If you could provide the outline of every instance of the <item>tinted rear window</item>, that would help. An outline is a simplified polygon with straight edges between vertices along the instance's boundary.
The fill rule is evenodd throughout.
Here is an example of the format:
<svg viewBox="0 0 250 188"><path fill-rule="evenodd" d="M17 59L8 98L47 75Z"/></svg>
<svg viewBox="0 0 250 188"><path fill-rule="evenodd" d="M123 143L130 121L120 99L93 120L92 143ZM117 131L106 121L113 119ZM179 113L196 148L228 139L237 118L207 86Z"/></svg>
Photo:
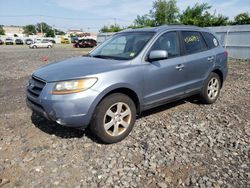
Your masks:
<svg viewBox="0 0 250 188"><path fill-rule="evenodd" d="M213 34L205 32L202 33L209 48L212 49L210 48L214 48L220 45L219 44L219 43L215 36Z"/></svg>
<svg viewBox="0 0 250 188"><path fill-rule="evenodd" d="M203 51L208 48L207 47L206 44L203 38L199 32L193 31L182 31L183 41L185 52L187 54L191 54Z"/></svg>

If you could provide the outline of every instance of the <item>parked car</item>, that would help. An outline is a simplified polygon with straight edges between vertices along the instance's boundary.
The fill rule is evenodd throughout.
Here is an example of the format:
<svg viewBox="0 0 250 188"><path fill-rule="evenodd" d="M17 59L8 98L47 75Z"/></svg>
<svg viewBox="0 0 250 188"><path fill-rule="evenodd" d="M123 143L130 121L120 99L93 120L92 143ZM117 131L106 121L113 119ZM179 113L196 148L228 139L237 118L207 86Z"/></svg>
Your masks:
<svg viewBox="0 0 250 188"><path fill-rule="evenodd" d="M93 39L82 39L80 40L73 45L73 47L78 48L91 48L96 46L97 44L97 42Z"/></svg>
<svg viewBox="0 0 250 188"><path fill-rule="evenodd" d="M13 39L9 38L6 38L5 40L5 44L8 45L14 45Z"/></svg>
<svg viewBox="0 0 250 188"><path fill-rule="evenodd" d="M2 39L0 39L0 45L3 45L4 43Z"/></svg>
<svg viewBox="0 0 250 188"><path fill-rule="evenodd" d="M99 33L97 36L97 45L101 44L102 43L112 37L115 33L111 32L107 33Z"/></svg>
<svg viewBox="0 0 250 188"><path fill-rule="evenodd" d="M100 140L105 143L113 143L118 142L125 138L131 131L136 120L137 115L144 111L164 104L172 101L179 100L192 95L199 95L200 100L206 104L213 104L218 98L228 71L227 60L228 55L224 48L220 45L217 39L209 30L193 26L173 25L153 28L147 28L123 31L116 34L89 53L86 57L77 57L44 66L33 73L31 78L27 87L27 105L36 113L44 117L61 125L71 127L84 129L88 127L93 134Z"/></svg>
<svg viewBox="0 0 250 188"><path fill-rule="evenodd" d="M33 40L31 39L26 39L25 42L25 44L29 45L33 43Z"/></svg>
<svg viewBox="0 0 250 188"><path fill-rule="evenodd" d="M15 42L16 45L23 45L25 43L20 39L16 39Z"/></svg>
<svg viewBox="0 0 250 188"><path fill-rule="evenodd" d="M62 37L61 39L61 43L64 44L70 44L70 42L68 38L66 38Z"/></svg>
<svg viewBox="0 0 250 188"><path fill-rule="evenodd" d="M35 42L40 42L44 39L38 38L37 38L36 37Z"/></svg>
<svg viewBox="0 0 250 188"><path fill-rule="evenodd" d="M78 37L71 37L71 43L77 43L79 41Z"/></svg>
<svg viewBox="0 0 250 188"><path fill-rule="evenodd" d="M44 39L40 41L34 43L29 46L31 48L52 48L53 47L53 43L48 40Z"/></svg>
<svg viewBox="0 0 250 188"><path fill-rule="evenodd" d="M54 44L57 42L53 39L48 39L48 41L52 42Z"/></svg>

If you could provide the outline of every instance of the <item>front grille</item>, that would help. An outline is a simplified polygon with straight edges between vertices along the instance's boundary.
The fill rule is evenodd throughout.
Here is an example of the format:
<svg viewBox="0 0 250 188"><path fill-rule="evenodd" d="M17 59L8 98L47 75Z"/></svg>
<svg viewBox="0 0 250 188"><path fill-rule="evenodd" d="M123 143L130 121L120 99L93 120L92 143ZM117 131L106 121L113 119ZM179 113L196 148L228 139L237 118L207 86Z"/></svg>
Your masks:
<svg viewBox="0 0 250 188"><path fill-rule="evenodd" d="M32 77L29 81L29 83L27 87L27 91L30 96L34 98L38 98L40 95L40 94L45 86L46 84L46 82L33 76Z"/></svg>

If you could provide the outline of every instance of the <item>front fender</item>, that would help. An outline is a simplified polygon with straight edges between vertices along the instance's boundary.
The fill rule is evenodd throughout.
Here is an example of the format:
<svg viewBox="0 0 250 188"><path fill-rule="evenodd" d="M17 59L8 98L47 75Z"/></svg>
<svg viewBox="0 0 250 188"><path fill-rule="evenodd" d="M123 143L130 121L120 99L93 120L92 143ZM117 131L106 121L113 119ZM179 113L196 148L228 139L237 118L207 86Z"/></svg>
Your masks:
<svg viewBox="0 0 250 188"><path fill-rule="evenodd" d="M102 99L110 93L116 90L121 89L128 89L134 91L137 96L139 100L139 104L143 104L141 102L141 95L142 95L140 91L134 86L126 83L121 83L113 85L112 85L108 87L98 94L98 96L97 96L89 109L88 113L88 117L90 117L89 122L90 124L91 120L91 119L97 106L102 100ZM141 106L140 107L141 109Z"/></svg>

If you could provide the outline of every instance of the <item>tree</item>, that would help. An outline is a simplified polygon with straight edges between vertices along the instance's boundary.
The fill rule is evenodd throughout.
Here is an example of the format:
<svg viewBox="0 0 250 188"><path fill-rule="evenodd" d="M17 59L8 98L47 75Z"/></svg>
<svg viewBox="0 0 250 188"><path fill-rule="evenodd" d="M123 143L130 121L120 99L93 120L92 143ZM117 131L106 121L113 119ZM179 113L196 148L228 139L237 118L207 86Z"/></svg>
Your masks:
<svg viewBox="0 0 250 188"><path fill-rule="evenodd" d="M5 30L4 30L2 25L0 25L0 35L5 35Z"/></svg>
<svg viewBox="0 0 250 188"><path fill-rule="evenodd" d="M129 26L132 28L138 28L147 27L151 27L155 26L155 22L154 21L150 16L151 15L146 14L141 16L139 15L137 15L137 17L134 21L134 26Z"/></svg>
<svg viewBox="0 0 250 188"><path fill-rule="evenodd" d="M155 0L157 1L153 2L153 6L151 10L150 9L149 14L141 15L143 16L138 15L136 19L134 21L134 26L131 26L134 28L139 27L152 27L167 24L177 23L178 22L178 18L179 10L177 7L176 2L176 0L168 0L170 1L164 0Z"/></svg>
<svg viewBox="0 0 250 188"><path fill-rule="evenodd" d="M48 31L52 29L53 28L46 23L44 22L41 23L37 23L36 25L36 28L37 32L44 33L50 32Z"/></svg>
<svg viewBox="0 0 250 188"><path fill-rule="evenodd" d="M234 19L233 24L235 25L239 25L250 24L250 16L248 12L243 12L245 13L241 13L237 15Z"/></svg>
<svg viewBox="0 0 250 188"><path fill-rule="evenodd" d="M201 26L199 27L216 26L223 25L227 25L228 21L228 18L221 15L216 16L215 13L213 15L208 12L209 8L210 10L212 6L210 6L206 3L199 4L197 3L192 7L188 6L186 10L184 10L182 14L180 16L180 22L183 24Z"/></svg>
<svg viewBox="0 0 250 188"><path fill-rule="evenodd" d="M228 17L222 16L224 15L219 14L218 16L214 16L211 21L211 25L214 26L221 26L228 25L229 24Z"/></svg>
<svg viewBox="0 0 250 188"><path fill-rule="evenodd" d="M122 28L117 24L113 24L115 25L105 26L103 26L100 30L100 32L104 32L102 33L109 32L118 32L124 29Z"/></svg>
<svg viewBox="0 0 250 188"><path fill-rule="evenodd" d="M50 29L46 32L45 37L55 37L55 31L52 29Z"/></svg>
<svg viewBox="0 0 250 188"><path fill-rule="evenodd" d="M36 29L35 25L27 25L23 27L23 31L24 29L23 33L27 35L32 35L36 34Z"/></svg>
<svg viewBox="0 0 250 188"><path fill-rule="evenodd" d="M62 30L55 29L56 36L57 35L65 35L65 32L61 31Z"/></svg>
<svg viewBox="0 0 250 188"><path fill-rule="evenodd" d="M162 0L158 0L153 3L153 8L150 12L154 21L155 21L155 25L160 25L177 23L178 19L179 10L176 4L177 3L176 0L168 0L170 1Z"/></svg>

